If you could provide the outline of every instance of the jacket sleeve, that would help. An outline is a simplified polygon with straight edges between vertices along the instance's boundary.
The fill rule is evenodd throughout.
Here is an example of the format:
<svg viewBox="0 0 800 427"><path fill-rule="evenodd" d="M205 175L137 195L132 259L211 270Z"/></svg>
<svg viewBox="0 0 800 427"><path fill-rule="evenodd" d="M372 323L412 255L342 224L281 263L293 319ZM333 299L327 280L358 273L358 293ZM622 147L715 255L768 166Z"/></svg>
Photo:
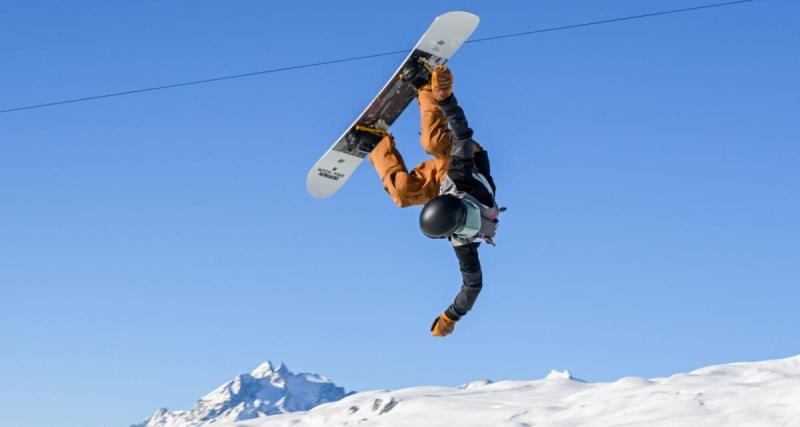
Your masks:
<svg viewBox="0 0 800 427"><path fill-rule="evenodd" d="M453 135L450 164L448 171L448 175L458 188L463 191L469 192L474 188L477 183L473 176L474 164L472 130L469 126L462 108L459 105L454 95L450 97L438 102L439 107L446 118Z"/></svg>
<svg viewBox="0 0 800 427"><path fill-rule="evenodd" d="M478 248L480 244L476 242L461 246L453 246L458 259L463 281L461 288L454 301L445 311L446 315L452 320L457 321L469 311L473 306L483 286L482 279L482 271L478 255Z"/></svg>

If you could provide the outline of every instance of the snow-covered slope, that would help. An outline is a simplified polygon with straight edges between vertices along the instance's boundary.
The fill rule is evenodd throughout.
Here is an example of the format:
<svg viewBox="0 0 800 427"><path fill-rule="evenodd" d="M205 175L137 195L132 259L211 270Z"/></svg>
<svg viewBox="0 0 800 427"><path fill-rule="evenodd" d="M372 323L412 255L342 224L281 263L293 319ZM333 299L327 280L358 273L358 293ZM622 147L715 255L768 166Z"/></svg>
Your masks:
<svg viewBox="0 0 800 427"><path fill-rule="evenodd" d="M714 366L664 378L647 379L628 377L609 383L588 383L575 379L567 372L553 372L544 379L533 381L476 381L457 388L437 387L417 387L391 391L373 391L354 394L336 402L321 405L309 411L271 416L260 419L235 423L236 427L388 426L532 427L603 426L648 427L752 427L800 427L800 355L788 359ZM233 423L221 423L214 427L234 427Z"/></svg>
<svg viewBox="0 0 800 427"><path fill-rule="evenodd" d="M172 411L162 408L144 422L130 427L197 427L222 423L229 423L271 415L296 411L306 411L322 403L336 401L346 396L345 390L324 377L309 373L293 374L284 364L274 365L268 360L248 374L243 374L222 385L199 400L193 408L187 411Z"/></svg>

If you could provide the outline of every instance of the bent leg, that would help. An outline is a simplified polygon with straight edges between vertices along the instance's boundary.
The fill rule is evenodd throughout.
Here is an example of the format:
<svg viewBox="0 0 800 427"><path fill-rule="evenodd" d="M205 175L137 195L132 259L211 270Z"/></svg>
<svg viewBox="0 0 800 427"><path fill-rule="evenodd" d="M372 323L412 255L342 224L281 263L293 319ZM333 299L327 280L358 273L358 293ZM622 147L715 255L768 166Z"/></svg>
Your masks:
<svg viewBox="0 0 800 427"><path fill-rule="evenodd" d="M427 161L419 165L410 173L408 172L403 159L390 136L385 136L370 154L369 158L380 178L386 191L391 197L394 203L401 207L423 204L435 196L437 190L436 181L436 168L433 160Z"/></svg>

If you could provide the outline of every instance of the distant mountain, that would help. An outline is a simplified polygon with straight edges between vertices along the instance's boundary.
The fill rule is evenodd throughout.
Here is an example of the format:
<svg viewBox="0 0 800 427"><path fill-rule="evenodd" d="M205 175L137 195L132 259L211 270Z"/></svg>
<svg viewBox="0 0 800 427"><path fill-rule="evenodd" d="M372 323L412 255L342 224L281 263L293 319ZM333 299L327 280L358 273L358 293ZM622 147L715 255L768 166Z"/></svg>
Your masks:
<svg viewBox="0 0 800 427"><path fill-rule="evenodd" d="M265 416L298 411L306 411L320 404L339 400L347 395L344 389L337 386L327 378L319 375L306 373L294 374L282 363L277 366L268 360L249 373L240 375L201 398L191 410L170 411L164 408L157 410L154 415L143 422L130 427L199 427L252 419Z"/></svg>

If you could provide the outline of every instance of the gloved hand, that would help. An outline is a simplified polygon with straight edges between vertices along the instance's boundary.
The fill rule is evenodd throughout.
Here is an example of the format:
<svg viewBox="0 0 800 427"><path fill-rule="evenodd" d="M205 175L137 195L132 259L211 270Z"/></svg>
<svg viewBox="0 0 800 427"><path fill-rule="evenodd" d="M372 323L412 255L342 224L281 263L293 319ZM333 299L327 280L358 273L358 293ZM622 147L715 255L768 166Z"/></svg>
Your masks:
<svg viewBox="0 0 800 427"><path fill-rule="evenodd" d="M434 70L431 77L432 92L434 97L437 101L441 101L450 97L453 92L452 88L453 80L452 74L449 68L443 65L437 65Z"/></svg>
<svg viewBox="0 0 800 427"><path fill-rule="evenodd" d="M456 322L447 317L445 313L442 313L435 319L431 327L431 331L433 336L437 336L442 337L446 336L453 332L454 328Z"/></svg>

